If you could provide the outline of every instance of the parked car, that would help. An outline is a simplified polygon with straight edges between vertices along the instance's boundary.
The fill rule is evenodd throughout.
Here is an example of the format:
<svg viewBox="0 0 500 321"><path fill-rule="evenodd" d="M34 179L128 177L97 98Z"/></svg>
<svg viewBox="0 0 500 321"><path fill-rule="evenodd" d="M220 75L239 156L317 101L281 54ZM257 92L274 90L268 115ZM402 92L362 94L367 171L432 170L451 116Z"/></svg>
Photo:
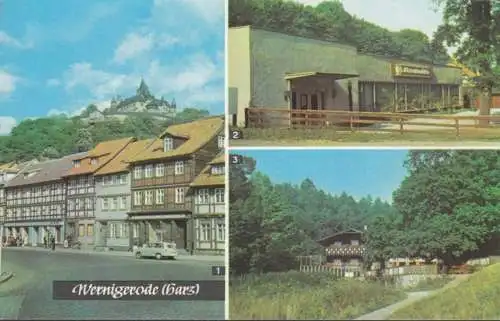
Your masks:
<svg viewBox="0 0 500 321"><path fill-rule="evenodd" d="M164 258L171 259L176 259L177 253L176 244L171 242L154 242L156 243L145 244L141 247L134 247L134 251L136 259L147 258L156 258L158 261Z"/></svg>

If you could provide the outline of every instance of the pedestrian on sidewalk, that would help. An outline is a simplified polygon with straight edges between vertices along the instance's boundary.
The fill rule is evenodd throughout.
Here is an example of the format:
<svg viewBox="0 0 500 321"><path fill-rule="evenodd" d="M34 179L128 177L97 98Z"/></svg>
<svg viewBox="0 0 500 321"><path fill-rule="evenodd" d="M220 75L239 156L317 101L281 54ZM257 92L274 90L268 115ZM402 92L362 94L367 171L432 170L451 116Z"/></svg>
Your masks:
<svg viewBox="0 0 500 321"><path fill-rule="evenodd" d="M47 248L48 243L47 240L47 236L44 236L43 240L44 248Z"/></svg>
<svg viewBox="0 0 500 321"><path fill-rule="evenodd" d="M51 244L52 251L55 251L55 242L56 244L55 240L55 237L53 236L52 235Z"/></svg>

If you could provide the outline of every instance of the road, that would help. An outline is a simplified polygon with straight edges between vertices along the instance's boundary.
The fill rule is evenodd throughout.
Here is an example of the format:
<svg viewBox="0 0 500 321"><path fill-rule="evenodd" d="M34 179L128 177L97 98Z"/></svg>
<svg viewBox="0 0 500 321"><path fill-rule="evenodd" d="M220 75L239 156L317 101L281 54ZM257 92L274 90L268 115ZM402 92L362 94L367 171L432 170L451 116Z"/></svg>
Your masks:
<svg viewBox="0 0 500 321"><path fill-rule="evenodd" d="M219 301L68 301L52 300L52 281L57 280L210 280L224 280L224 277L211 276L211 266L210 262L181 260L173 261L137 260L131 257L60 252L13 249L5 248L3 254L3 271L14 271L15 277L0 286L0 319L20 319L24 320L35 319L67 320L86 319L133 319L138 320L179 319L202 320L224 320L224 301Z"/></svg>

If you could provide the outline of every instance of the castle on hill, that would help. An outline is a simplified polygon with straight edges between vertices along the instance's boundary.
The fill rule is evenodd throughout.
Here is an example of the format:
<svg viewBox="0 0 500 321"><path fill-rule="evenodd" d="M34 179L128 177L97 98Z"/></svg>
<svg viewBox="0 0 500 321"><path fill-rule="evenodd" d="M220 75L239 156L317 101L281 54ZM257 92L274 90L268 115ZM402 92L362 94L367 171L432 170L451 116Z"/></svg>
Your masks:
<svg viewBox="0 0 500 321"><path fill-rule="evenodd" d="M155 97L150 91L148 86L142 78L135 94L136 95L123 99L119 96L114 97L111 101L109 107L101 112L96 108L87 109L82 116L82 117L92 121L102 120L112 118L117 118L122 120L130 116L142 114L147 114L155 118L162 119L173 118L176 114L176 103L174 98L170 103L162 97L160 98Z"/></svg>

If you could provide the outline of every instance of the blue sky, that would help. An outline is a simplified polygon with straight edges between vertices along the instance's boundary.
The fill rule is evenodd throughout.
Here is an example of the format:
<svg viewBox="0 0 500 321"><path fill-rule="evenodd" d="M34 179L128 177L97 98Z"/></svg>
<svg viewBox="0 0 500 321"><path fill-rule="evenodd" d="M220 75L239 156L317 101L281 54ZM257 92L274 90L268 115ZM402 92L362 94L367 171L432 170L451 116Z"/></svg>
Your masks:
<svg viewBox="0 0 500 321"><path fill-rule="evenodd" d="M406 169L402 166L409 150L323 150L304 149L300 150L232 150L231 153L249 156L255 159L257 163L257 170L262 172L269 176L274 183L281 183L288 182L294 184L300 184L304 179L309 178L313 181L316 187L332 194L339 194L344 191L358 199L364 196L369 195L388 201L392 201L392 194L406 175Z"/></svg>
<svg viewBox="0 0 500 321"><path fill-rule="evenodd" d="M442 22L442 15L437 9L432 0L339 0L343 3L345 10L351 14L391 30L396 31L407 28L420 30L431 37L433 33ZM302 4L316 5L324 0L293 0Z"/></svg>
<svg viewBox="0 0 500 321"><path fill-rule="evenodd" d="M125 97L133 95L142 76L154 94L170 100L175 97L178 108L189 107L207 108L213 113L224 113L224 0L13 0L0 0L0 134L7 134L15 123L27 117L40 117L64 112L74 114L90 103L96 103L103 109L114 95Z"/></svg>

